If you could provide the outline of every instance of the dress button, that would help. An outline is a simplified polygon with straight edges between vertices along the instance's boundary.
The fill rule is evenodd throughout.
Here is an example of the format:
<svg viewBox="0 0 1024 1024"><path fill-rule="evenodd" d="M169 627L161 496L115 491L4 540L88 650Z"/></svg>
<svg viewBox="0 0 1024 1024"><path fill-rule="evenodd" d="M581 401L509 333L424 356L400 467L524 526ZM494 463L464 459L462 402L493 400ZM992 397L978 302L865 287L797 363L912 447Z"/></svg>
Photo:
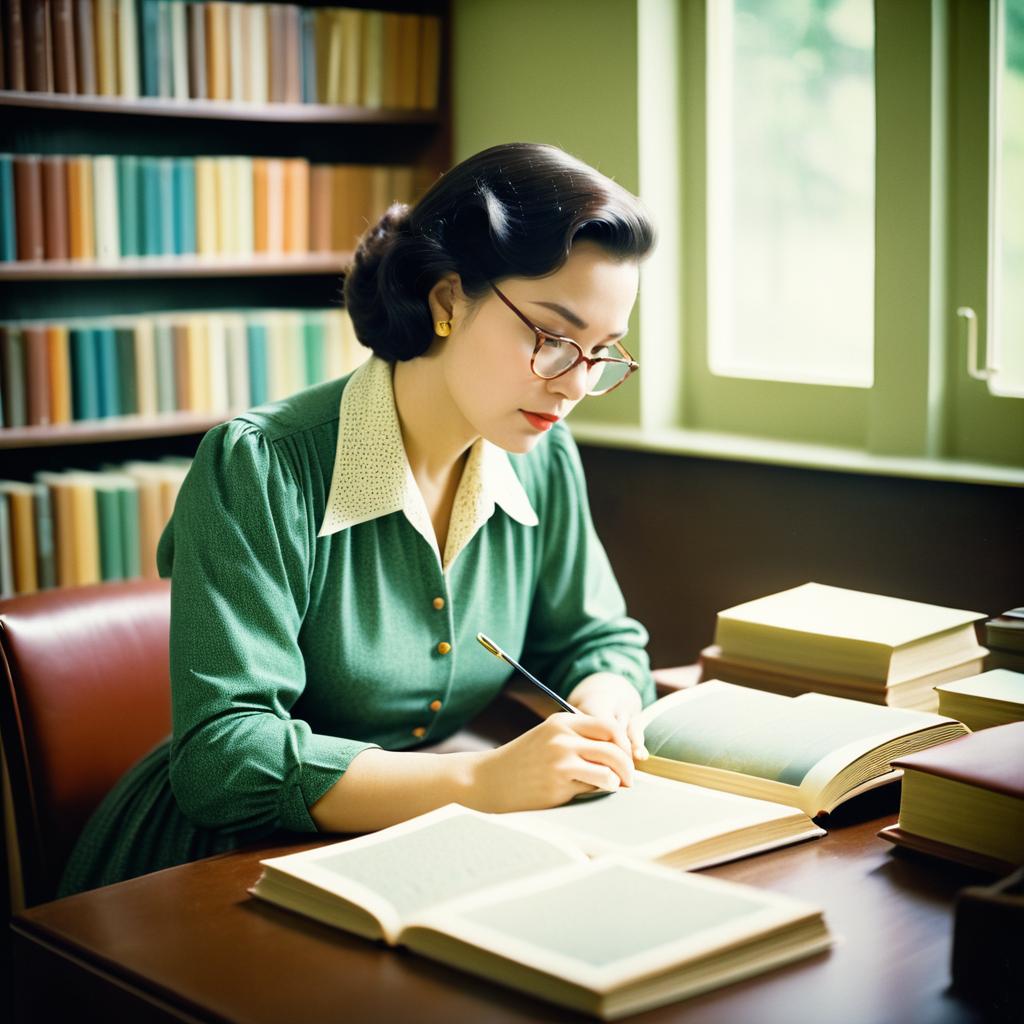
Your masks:
<svg viewBox="0 0 1024 1024"><path fill-rule="evenodd" d="M422 738L425 734L426 730L425 727L420 726L413 729L412 731L412 735L418 738Z"/></svg>
<svg viewBox="0 0 1024 1024"><path fill-rule="evenodd" d="M437 645L437 650L439 654L444 655L450 652L452 646L448 643L443 641Z"/></svg>
<svg viewBox="0 0 1024 1024"><path fill-rule="evenodd" d="M432 602L433 607L438 610L444 609L445 604L445 600L441 597L435 597Z"/></svg>
<svg viewBox="0 0 1024 1024"><path fill-rule="evenodd" d="M442 706L442 702L436 699L430 703L429 707L432 712L436 712L440 710Z"/></svg>

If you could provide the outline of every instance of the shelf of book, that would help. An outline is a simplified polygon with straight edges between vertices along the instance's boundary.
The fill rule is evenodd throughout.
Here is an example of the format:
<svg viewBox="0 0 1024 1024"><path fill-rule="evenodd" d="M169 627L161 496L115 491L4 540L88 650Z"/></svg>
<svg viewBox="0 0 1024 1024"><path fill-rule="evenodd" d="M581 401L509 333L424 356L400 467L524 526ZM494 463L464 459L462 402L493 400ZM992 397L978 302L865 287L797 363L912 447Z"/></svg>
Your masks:
<svg viewBox="0 0 1024 1024"><path fill-rule="evenodd" d="M0 107L85 113L205 120L227 120L237 122L282 123L414 125L439 123L442 114L436 109L377 108L314 103L261 103L195 99L183 100L155 97L133 98L77 95L0 90Z"/></svg>
<svg viewBox="0 0 1024 1024"><path fill-rule="evenodd" d="M106 264L82 261L58 260L44 260L0 262L0 281L51 280L97 280L192 277L240 277L339 274L352 258L352 251L290 255L260 253L234 258L200 258L192 256L123 258L114 263Z"/></svg>
<svg viewBox="0 0 1024 1024"><path fill-rule="evenodd" d="M67 424L0 429L0 450L89 444L202 434L235 413L228 411L221 414L186 412L167 413L156 416L126 415L102 420L81 421Z"/></svg>

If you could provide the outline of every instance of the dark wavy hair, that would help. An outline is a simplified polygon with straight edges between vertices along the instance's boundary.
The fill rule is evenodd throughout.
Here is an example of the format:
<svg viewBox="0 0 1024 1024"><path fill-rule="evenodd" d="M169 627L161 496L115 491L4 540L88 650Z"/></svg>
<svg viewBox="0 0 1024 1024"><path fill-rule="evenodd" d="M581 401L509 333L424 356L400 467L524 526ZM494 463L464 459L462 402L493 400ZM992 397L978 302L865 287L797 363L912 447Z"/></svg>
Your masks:
<svg viewBox="0 0 1024 1024"><path fill-rule="evenodd" d="M433 327L427 296L436 282L451 271L459 274L465 295L472 301L489 293L489 284L511 276L542 277L557 271L566 261L575 242L585 239L597 243L615 259L644 259L655 243L655 227L636 196L588 165L550 144L510 143L483 150L445 173L413 207L396 202L361 238L344 282L344 300L359 340L386 361L405 361L424 354L433 339Z"/></svg>

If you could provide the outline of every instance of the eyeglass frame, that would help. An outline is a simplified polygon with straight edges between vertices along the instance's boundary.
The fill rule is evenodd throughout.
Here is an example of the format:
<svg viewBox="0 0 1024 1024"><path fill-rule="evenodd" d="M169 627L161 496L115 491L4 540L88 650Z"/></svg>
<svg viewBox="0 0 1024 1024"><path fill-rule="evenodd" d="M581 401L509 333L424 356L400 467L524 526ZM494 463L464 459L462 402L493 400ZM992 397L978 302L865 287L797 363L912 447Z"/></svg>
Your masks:
<svg viewBox="0 0 1024 1024"><path fill-rule="evenodd" d="M598 392L587 392L587 397L600 397L609 393L621 385L639 368L639 364L618 340L610 343L625 355L626 359L610 357L589 357L585 355L581 345L573 339L546 331L536 325L511 302L500 290L497 286L491 283L490 287L510 310L536 335L536 341L530 363L531 372L539 379L547 381L557 379L573 370L582 362L586 363L589 371L596 363L614 363L625 364L628 368L624 377L608 388ZM544 339L550 339L573 346L578 352L577 358L565 369L550 377L546 377L537 372L535 365L536 358L543 345Z"/></svg>

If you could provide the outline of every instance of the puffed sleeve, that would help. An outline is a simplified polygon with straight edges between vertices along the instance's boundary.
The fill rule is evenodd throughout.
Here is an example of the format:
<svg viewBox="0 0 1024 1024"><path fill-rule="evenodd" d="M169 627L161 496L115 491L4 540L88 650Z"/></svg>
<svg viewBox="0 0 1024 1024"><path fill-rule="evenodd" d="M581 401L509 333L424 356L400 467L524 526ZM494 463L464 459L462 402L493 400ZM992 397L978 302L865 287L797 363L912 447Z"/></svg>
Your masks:
<svg viewBox="0 0 1024 1024"><path fill-rule="evenodd" d="M585 481L578 451L568 430L558 426L549 436L549 462L540 489L540 570L531 608L524 653L524 665L565 698L582 679L596 672L611 672L625 677L637 688L645 706L656 698L646 650L648 635L642 624L627 616L624 599L591 519Z"/></svg>
<svg viewBox="0 0 1024 1024"><path fill-rule="evenodd" d="M309 597L309 572L315 538L303 488L260 429L237 419L216 427L204 437L177 499L173 516L159 541L158 560L159 575L172 578L170 662L173 721L170 776L173 792L184 814L198 826L262 835L281 828L297 831L317 830L307 809L333 785L360 751L375 744L318 734L289 713L307 683L298 637Z"/></svg>

